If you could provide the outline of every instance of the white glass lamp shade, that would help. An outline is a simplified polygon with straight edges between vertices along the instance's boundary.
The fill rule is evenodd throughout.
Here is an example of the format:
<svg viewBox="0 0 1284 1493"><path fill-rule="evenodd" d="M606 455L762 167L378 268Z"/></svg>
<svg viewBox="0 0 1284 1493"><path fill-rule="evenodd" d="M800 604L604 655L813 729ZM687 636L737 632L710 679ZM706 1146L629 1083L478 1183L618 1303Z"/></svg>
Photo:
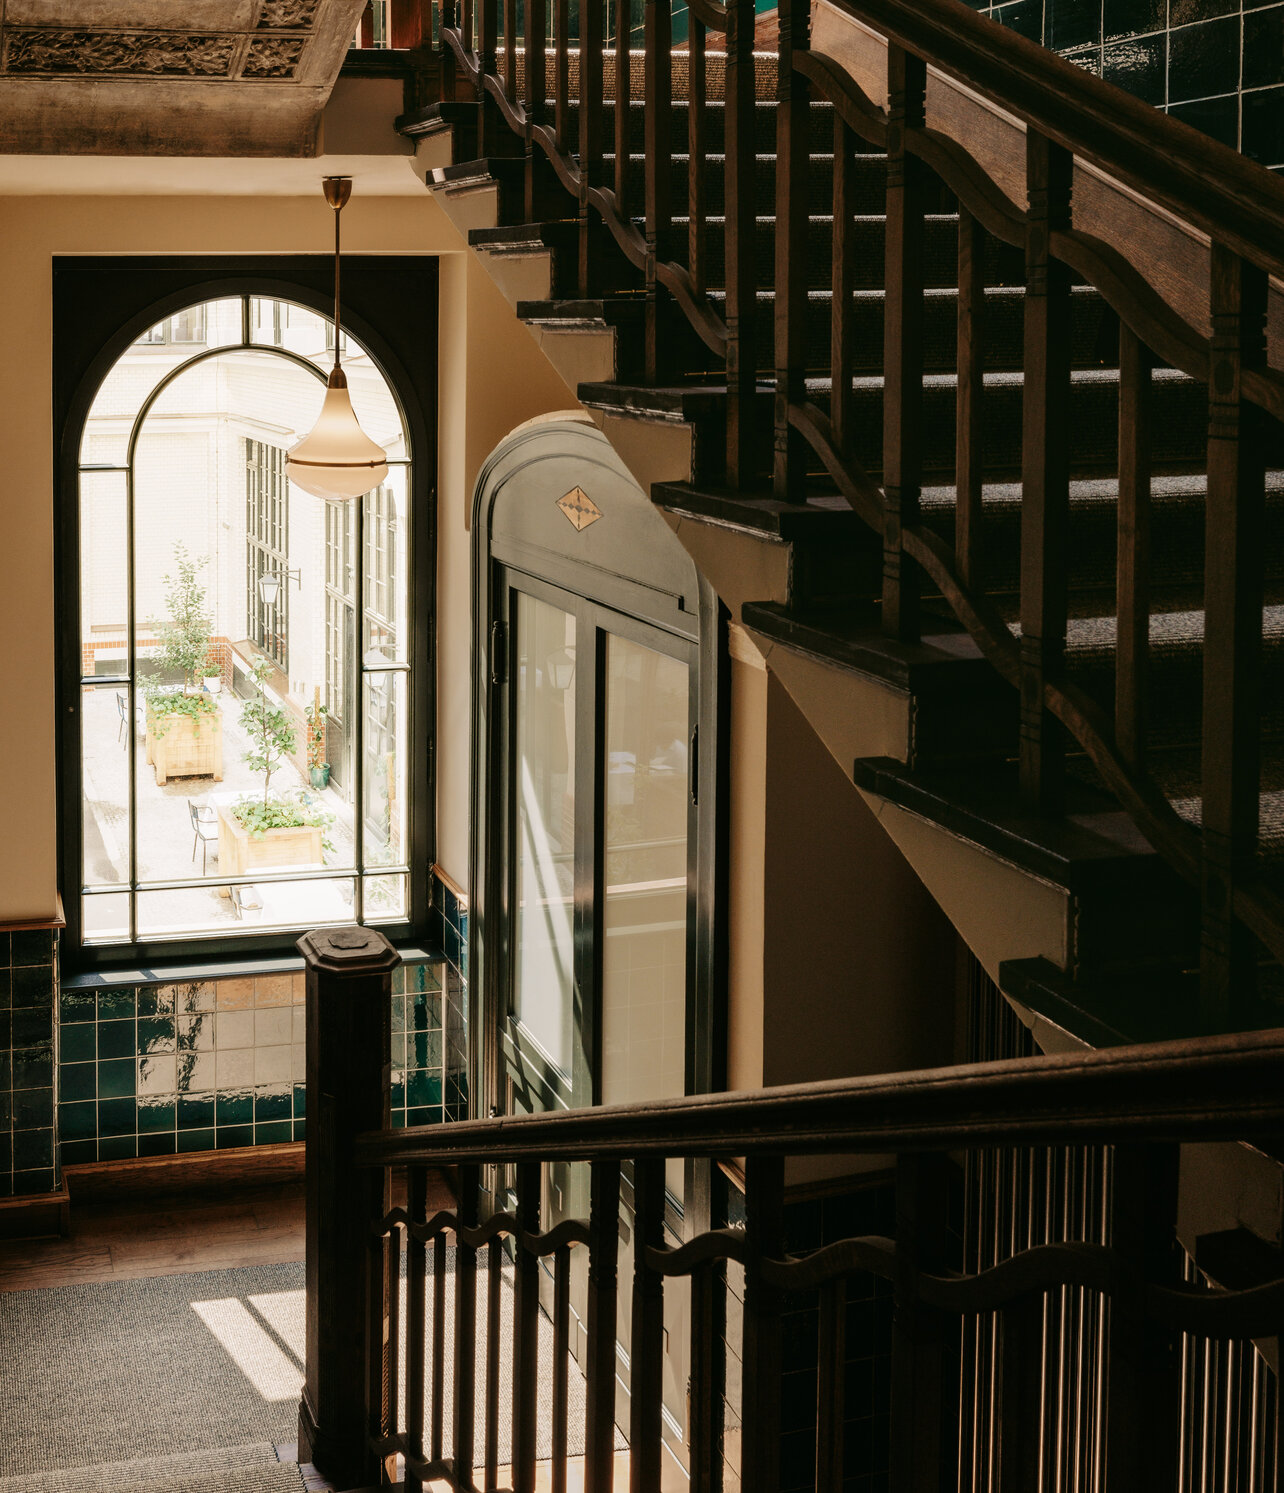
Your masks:
<svg viewBox="0 0 1284 1493"><path fill-rule="evenodd" d="M286 454L286 475L293 484L316 496L327 499L355 498L378 486L387 475L386 453L364 433L358 422L349 397L346 378L340 368L331 369L321 413L312 431Z"/></svg>
<svg viewBox="0 0 1284 1493"><path fill-rule="evenodd" d="M280 577L272 572L266 572L258 579L258 589L260 598L265 605L271 606L275 603L280 587Z"/></svg>

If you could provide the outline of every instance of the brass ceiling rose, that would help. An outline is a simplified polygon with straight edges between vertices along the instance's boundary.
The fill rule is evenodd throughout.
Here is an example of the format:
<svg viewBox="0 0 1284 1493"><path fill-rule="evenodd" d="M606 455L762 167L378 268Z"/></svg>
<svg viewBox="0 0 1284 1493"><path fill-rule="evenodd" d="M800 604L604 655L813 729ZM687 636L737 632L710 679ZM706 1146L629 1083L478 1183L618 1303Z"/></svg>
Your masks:
<svg viewBox="0 0 1284 1493"><path fill-rule="evenodd" d="M582 531L603 516L601 511L593 501L581 488L576 487L559 499L557 505L578 531Z"/></svg>

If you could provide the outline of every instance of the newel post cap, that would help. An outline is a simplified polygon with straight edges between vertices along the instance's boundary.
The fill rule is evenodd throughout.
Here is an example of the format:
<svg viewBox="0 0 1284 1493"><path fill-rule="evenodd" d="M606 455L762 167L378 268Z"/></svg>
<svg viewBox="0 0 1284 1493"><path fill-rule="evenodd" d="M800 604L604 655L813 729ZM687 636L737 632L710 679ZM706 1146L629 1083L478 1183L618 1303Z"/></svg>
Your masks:
<svg viewBox="0 0 1284 1493"><path fill-rule="evenodd" d="M310 970L343 976L381 973L392 970L401 963L401 956L383 934L373 929L351 924L336 927L317 929L303 935L296 944Z"/></svg>

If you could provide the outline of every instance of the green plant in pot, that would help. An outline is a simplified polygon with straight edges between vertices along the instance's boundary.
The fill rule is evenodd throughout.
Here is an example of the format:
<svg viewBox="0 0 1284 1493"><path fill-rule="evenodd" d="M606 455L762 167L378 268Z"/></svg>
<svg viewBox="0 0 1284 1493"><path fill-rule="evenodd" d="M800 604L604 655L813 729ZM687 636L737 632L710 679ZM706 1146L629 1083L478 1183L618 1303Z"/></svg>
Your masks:
<svg viewBox="0 0 1284 1493"><path fill-rule="evenodd" d="M318 689L311 704L305 707L305 737L307 761L310 782L313 789L322 790L328 786L331 765L325 760L328 708L320 702Z"/></svg>
<svg viewBox="0 0 1284 1493"><path fill-rule="evenodd" d="M299 792L284 793L272 790L272 775L289 761L296 749L296 729L287 710L269 693L268 683L273 671L267 659L258 658L251 667L252 694L242 706L240 721L249 743L243 759L251 770L262 776L262 792L246 796L220 812L220 818L228 822L228 833L220 838L220 867L236 875L261 867L322 863L323 851L330 848L324 834L334 816L306 801Z"/></svg>
<svg viewBox="0 0 1284 1493"><path fill-rule="evenodd" d="M222 719L217 700L201 686L211 645L212 622L207 605L207 592L199 577L206 560L193 558L182 543L174 547L174 572L163 577L167 617L152 622L158 638L156 658L158 673L143 689L146 706L146 755L155 770L157 784L164 785L170 777L207 776L222 779Z"/></svg>

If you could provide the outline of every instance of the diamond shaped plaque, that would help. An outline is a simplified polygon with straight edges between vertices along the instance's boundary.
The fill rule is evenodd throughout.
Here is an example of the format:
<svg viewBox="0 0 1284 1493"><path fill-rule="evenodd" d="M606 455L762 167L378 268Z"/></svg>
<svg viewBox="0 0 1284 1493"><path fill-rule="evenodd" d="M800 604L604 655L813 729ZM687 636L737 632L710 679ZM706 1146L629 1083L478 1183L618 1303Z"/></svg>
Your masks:
<svg viewBox="0 0 1284 1493"><path fill-rule="evenodd" d="M601 511L593 501L581 488L576 487L558 500L557 506L578 531L582 531L603 516Z"/></svg>

